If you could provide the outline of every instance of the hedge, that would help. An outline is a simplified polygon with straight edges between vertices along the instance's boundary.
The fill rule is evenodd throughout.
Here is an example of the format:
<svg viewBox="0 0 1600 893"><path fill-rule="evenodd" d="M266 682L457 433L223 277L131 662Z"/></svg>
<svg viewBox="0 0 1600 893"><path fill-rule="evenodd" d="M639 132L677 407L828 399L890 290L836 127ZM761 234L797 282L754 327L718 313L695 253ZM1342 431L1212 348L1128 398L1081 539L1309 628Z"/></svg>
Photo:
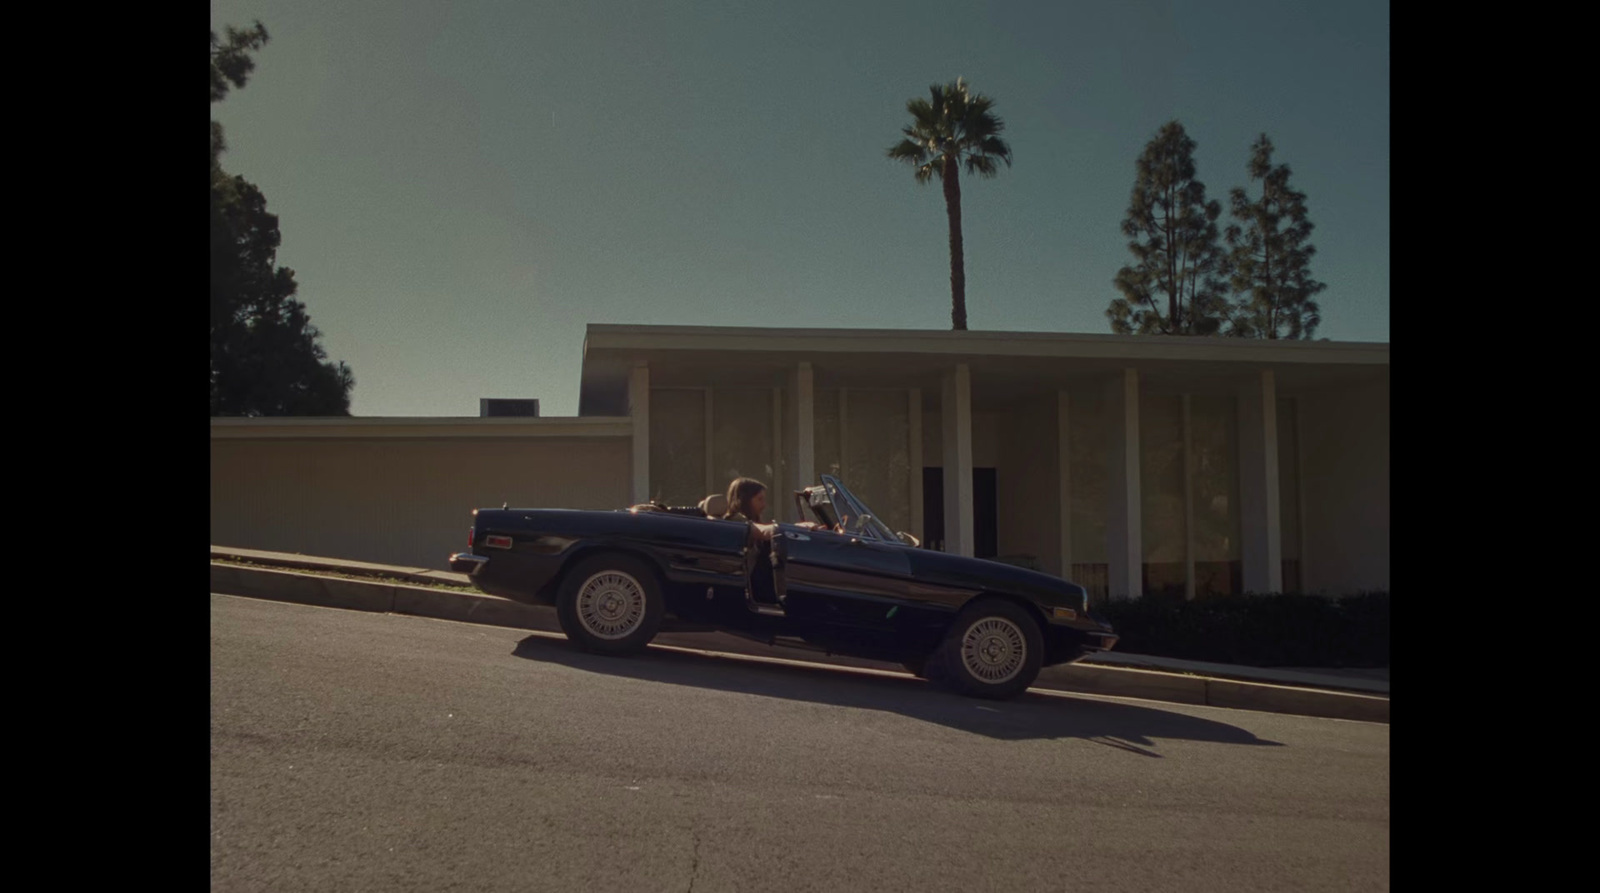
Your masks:
<svg viewBox="0 0 1600 893"><path fill-rule="evenodd" d="M1180 659L1268 667L1387 667L1389 663L1389 592L1370 592L1337 598L1297 594L1258 594L1207 596L1188 601L1180 594L1151 593L1137 600L1097 601L1091 608L1110 622L1120 637L1116 651Z"/></svg>

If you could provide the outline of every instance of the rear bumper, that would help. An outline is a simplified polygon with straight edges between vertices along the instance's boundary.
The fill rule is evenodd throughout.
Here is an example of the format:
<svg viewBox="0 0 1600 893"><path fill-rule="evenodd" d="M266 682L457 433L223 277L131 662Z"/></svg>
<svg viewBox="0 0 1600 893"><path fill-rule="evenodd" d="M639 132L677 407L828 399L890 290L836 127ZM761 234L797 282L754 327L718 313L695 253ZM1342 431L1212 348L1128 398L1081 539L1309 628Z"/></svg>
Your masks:
<svg viewBox="0 0 1600 893"><path fill-rule="evenodd" d="M459 573L465 573L471 576L477 575L488 562L489 558L469 553L456 553L450 556L449 564L451 571Z"/></svg>

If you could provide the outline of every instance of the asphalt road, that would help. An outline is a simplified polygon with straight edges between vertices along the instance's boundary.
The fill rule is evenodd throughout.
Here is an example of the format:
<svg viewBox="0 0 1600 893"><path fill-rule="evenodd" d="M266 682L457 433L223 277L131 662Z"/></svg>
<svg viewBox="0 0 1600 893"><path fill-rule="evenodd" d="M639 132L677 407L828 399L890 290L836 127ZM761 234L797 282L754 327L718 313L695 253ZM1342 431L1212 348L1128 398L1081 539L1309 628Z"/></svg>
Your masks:
<svg viewBox="0 0 1600 893"><path fill-rule="evenodd" d="M1032 694L999 704L954 697L910 677L705 657L659 650L631 660L587 656L550 634L393 615L343 611L213 594L211 606L212 886L214 890L1138 890L1368 890L1389 888L1389 725L1073 695Z"/></svg>

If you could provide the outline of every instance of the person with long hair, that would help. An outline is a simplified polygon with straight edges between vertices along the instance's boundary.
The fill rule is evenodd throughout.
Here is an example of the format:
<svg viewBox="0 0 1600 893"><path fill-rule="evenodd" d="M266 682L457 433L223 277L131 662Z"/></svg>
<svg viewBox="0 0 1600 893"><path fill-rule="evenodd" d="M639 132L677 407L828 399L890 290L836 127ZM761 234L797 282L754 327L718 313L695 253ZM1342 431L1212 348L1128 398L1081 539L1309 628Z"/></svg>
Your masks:
<svg viewBox="0 0 1600 893"><path fill-rule="evenodd" d="M755 479L739 477L730 484L726 497L728 505L723 519L746 522L749 531L746 572L749 576L747 594L755 601L776 604L780 602L775 587L774 575L757 570L770 566L772 559L772 541L778 530L778 524L764 522L762 516L767 506L767 493L765 485Z"/></svg>
<svg viewBox="0 0 1600 893"><path fill-rule="evenodd" d="M727 507L724 519L750 522L754 537L769 541L777 530L778 524L764 522L762 516L767 506L767 487L754 478L740 477L732 481L726 495Z"/></svg>

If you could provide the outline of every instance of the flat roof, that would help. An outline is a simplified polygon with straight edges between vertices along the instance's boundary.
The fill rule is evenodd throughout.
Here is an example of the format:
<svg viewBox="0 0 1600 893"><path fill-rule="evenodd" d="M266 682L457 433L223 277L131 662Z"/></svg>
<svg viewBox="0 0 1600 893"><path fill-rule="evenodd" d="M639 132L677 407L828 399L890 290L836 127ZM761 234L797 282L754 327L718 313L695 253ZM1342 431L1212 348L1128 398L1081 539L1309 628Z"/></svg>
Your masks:
<svg viewBox="0 0 1600 893"><path fill-rule="evenodd" d="M625 401L627 375L636 362L650 366L652 387L695 386L732 381L754 386L780 386L799 361L811 362L817 386L937 387L939 373L963 361L972 369L974 394L998 396L1021 389L1057 387L1076 379L1103 377L1125 367L1139 368L1154 387L1223 388L1240 374L1258 369L1275 369L1285 390L1387 377L1389 343L1070 333L879 329L840 329L590 324L586 330L580 388L579 416L592 412L617 413Z"/></svg>
<svg viewBox="0 0 1600 893"><path fill-rule="evenodd" d="M632 437L632 421L626 417L589 416L585 417L217 417L211 418L211 439L216 440L367 438L396 439L445 439L544 438L586 440L601 438Z"/></svg>

